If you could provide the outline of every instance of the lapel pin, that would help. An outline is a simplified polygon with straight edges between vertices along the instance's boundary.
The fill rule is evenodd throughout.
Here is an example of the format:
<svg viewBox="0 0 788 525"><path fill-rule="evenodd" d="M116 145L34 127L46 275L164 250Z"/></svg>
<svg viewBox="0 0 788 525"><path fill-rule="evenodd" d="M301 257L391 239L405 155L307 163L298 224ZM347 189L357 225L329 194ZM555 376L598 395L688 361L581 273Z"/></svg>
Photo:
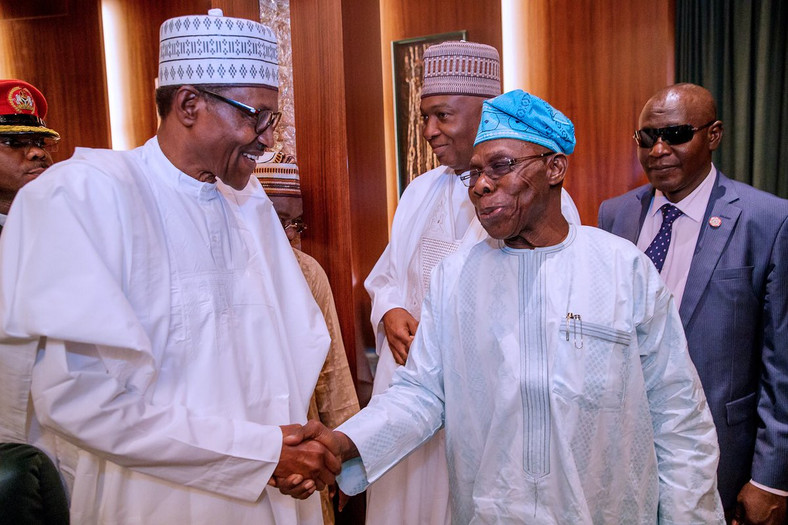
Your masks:
<svg viewBox="0 0 788 525"><path fill-rule="evenodd" d="M709 219L709 225L713 228L717 228L721 226L722 222L721 218L717 216L714 216Z"/></svg>

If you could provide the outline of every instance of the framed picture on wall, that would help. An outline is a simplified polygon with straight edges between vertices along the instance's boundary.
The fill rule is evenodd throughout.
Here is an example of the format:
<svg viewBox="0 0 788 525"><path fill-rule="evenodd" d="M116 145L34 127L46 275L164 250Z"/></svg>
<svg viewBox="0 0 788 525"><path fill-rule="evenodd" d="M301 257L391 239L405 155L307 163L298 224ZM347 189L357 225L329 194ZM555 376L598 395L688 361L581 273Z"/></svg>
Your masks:
<svg viewBox="0 0 788 525"><path fill-rule="evenodd" d="M445 41L467 39L467 30L452 32L407 39L392 42L392 53L395 113L398 188L400 196L408 183L420 174L436 167L440 164L422 135L422 127L420 113L420 103L423 74L423 54L428 46Z"/></svg>

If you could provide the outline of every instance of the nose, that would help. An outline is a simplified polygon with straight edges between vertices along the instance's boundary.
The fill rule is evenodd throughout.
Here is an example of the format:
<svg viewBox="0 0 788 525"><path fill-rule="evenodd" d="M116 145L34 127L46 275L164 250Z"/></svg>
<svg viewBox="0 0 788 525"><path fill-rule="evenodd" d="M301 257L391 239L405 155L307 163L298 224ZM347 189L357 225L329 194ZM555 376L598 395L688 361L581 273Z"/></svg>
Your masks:
<svg viewBox="0 0 788 525"><path fill-rule="evenodd" d="M274 144L274 131L273 127L269 127L265 129L262 133L257 133L257 141L262 145L262 149L269 147Z"/></svg>
<svg viewBox="0 0 788 525"><path fill-rule="evenodd" d="M653 157L659 157L664 156L670 154L671 150L670 146L666 143L665 143L661 137L658 137L654 144L649 151L649 155Z"/></svg>
<svg viewBox="0 0 788 525"><path fill-rule="evenodd" d="M26 158L29 160L34 160L49 159L50 157L49 153L44 149L32 143L27 149L26 154Z"/></svg>
<svg viewBox="0 0 788 525"><path fill-rule="evenodd" d="M422 133L425 140L429 141L439 135L440 133L437 126L435 122L437 120L433 117L427 117L423 122L424 127Z"/></svg>
<svg viewBox="0 0 788 525"><path fill-rule="evenodd" d="M485 194L492 192L494 188L492 182L482 170L479 176L474 185L468 189L473 193L477 196L480 197Z"/></svg>

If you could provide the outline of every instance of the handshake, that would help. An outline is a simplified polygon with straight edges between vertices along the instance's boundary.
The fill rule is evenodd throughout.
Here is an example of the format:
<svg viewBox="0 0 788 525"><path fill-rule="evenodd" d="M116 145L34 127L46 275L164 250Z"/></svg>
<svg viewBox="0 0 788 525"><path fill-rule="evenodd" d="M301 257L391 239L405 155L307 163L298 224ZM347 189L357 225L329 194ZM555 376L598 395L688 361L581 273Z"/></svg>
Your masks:
<svg viewBox="0 0 788 525"><path fill-rule="evenodd" d="M283 440L279 462L268 485L278 488L283 493L298 499L306 499L316 490L321 491L325 486L334 487L335 478L341 470L342 462L358 455L358 451L352 441L344 433L332 431L316 420L312 420L303 426L296 424L282 426Z"/></svg>

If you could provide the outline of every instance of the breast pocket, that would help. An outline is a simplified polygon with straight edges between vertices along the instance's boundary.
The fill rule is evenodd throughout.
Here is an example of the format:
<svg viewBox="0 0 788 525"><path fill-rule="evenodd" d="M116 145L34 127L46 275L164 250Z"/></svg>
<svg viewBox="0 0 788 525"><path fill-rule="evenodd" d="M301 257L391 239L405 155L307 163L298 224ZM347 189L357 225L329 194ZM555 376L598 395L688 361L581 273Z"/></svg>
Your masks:
<svg viewBox="0 0 788 525"><path fill-rule="evenodd" d="M562 320L560 330L558 359L565 361L558 364L554 384L555 392L587 410L618 410L622 406L629 378L629 360L631 333L604 325L584 321L580 318Z"/></svg>

